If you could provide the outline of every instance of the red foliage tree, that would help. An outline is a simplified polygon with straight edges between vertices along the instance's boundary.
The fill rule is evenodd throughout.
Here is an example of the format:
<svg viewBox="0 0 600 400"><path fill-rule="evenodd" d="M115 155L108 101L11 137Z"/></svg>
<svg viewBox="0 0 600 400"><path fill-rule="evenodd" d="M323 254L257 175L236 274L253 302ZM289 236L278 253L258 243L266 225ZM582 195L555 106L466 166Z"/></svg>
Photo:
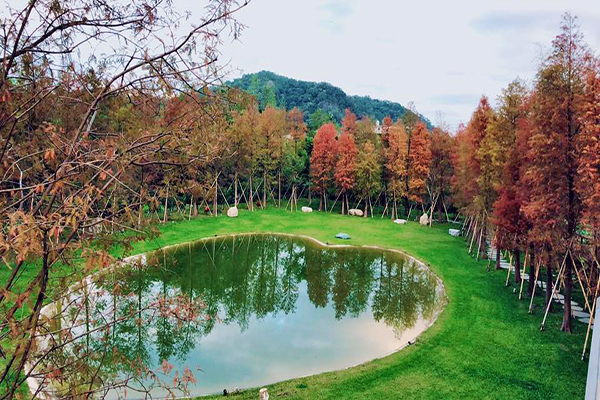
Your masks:
<svg viewBox="0 0 600 400"><path fill-rule="evenodd" d="M393 124L393 120L390 116L386 116L383 120L382 126L381 137L382 142L385 148L389 145L389 141L388 136L391 128Z"/></svg>
<svg viewBox="0 0 600 400"><path fill-rule="evenodd" d="M576 185L576 189L582 200L582 221L590 230L596 259L600 260L598 249L600 245L600 61L595 58L586 74L584 93L582 100L582 111L580 121L582 128L578 143L578 151L580 155Z"/></svg>
<svg viewBox="0 0 600 400"><path fill-rule="evenodd" d="M320 196L319 208L320 212L326 204L326 197L327 191L332 181L337 159L337 151L336 130L335 125L331 123L327 123L319 128L316 133L313 144L313 148L310 163L310 174L312 182Z"/></svg>
<svg viewBox="0 0 600 400"><path fill-rule="evenodd" d="M538 244L546 249L555 260L563 260L563 255L567 255L564 265L565 303L565 311L561 330L571 332L572 254L573 241L580 218L581 209L579 196L575 189L575 179L578 165L577 140L581 127L579 120L581 114L582 76L586 61L586 51L574 18L567 14L561 27L563 33L554 40L551 54L539 71L532 106L532 124L533 134L530 140L529 168L525 176L531 192L530 199L524 208L525 214L532 222L531 236ZM546 266L551 269L551 262Z"/></svg>
<svg viewBox="0 0 600 400"><path fill-rule="evenodd" d="M444 203L444 199L450 191L450 182L453 172L452 164L453 142L449 133L439 128L434 128L431 135L431 161L429 178L432 194L438 198L437 202L438 208L438 222L442 223L442 207Z"/></svg>
<svg viewBox="0 0 600 400"><path fill-rule="evenodd" d="M341 132L350 134L354 136L356 132L357 124L357 116L353 113L351 112L349 108L346 108L344 117L342 120L342 125Z"/></svg>

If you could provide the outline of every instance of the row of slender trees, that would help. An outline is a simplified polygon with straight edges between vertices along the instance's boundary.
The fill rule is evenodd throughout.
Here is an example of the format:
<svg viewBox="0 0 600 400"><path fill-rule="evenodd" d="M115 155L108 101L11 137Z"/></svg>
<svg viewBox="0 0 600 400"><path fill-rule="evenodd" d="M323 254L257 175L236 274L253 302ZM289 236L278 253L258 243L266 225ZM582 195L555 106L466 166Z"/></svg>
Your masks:
<svg viewBox="0 0 600 400"><path fill-rule="evenodd" d="M491 238L494 246L511 253L517 284L521 281L521 256L525 254L522 271L529 270L528 294L532 296L544 270L546 275L546 313L552 306L552 298L559 289L564 289L564 315L561 330L572 332L571 300L575 276L584 298L584 305L591 313L598 290L598 263L600 246L600 61L588 48L584 42L575 17L565 14L561 28L561 33L554 39L548 57L541 63L531 89L520 80L510 83L499 97L495 110L490 105L487 98L483 97L468 124L460 128L456 136L457 146L453 184L455 204L468 216L464 229L472 239Z"/></svg>

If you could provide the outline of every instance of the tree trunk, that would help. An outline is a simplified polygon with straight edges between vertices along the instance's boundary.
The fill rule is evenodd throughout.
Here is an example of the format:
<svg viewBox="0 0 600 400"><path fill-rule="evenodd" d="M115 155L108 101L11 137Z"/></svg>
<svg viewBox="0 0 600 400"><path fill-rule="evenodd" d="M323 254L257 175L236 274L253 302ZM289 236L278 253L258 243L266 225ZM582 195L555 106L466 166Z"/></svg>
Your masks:
<svg viewBox="0 0 600 400"><path fill-rule="evenodd" d="M408 197L404 196L402 200L403 200L403 206L405 214L407 217L408 220L409 218L409 204Z"/></svg>
<svg viewBox="0 0 600 400"><path fill-rule="evenodd" d="M482 230L480 236L480 242L479 244L480 248L478 249L481 259L487 259L486 244L486 225L482 224Z"/></svg>
<svg viewBox="0 0 600 400"><path fill-rule="evenodd" d="M442 224L442 207L441 192L438 197L438 220L439 224Z"/></svg>
<svg viewBox="0 0 600 400"><path fill-rule="evenodd" d="M250 211L253 211L253 190L252 179L252 175L250 175L249 180L249 187L250 191L249 196L249 207Z"/></svg>
<svg viewBox="0 0 600 400"><path fill-rule="evenodd" d="M266 209L267 196L266 187L266 172L263 172L263 195L262 208L265 209Z"/></svg>
<svg viewBox="0 0 600 400"><path fill-rule="evenodd" d="M497 245L496 248L496 270L500 270L501 268L501 251L499 247Z"/></svg>
<svg viewBox="0 0 600 400"><path fill-rule="evenodd" d="M529 280L527 292L528 296L532 296L534 292L534 287L537 282L535 282L536 278L535 277L535 263L534 250L533 246L530 246L530 251L529 272Z"/></svg>
<svg viewBox="0 0 600 400"><path fill-rule="evenodd" d="M278 178L278 206L280 209L281 203L281 171L279 171Z"/></svg>
<svg viewBox="0 0 600 400"><path fill-rule="evenodd" d="M141 227L141 222L143 214L143 192L144 174L144 170L142 166L141 169L141 175L140 188L139 203L138 224L138 228ZM33 196L32 198L32 205L33 203Z"/></svg>
<svg viewBox="0 0 600 400"><path fill-rule="evenodd" d="M515 269L515 283L519 284L521 282L520 261L520 251L519 249L515 249L513 250L513 254Z"/></svg>
<svg viewBox="0 0 600 400"><path fill-rule="evenodd" d="M368 206L367 208L368 204L367 200L365 200L364 213L363 217L366 218L367 218L368 208Z"/></svg>
<svg viewBox="0 0 600 400"><path fill-rule="evenodd" d="M238 175L236 171L234 181L235 179L234 186L234 206L237 207L238 203Z"/></svg>
<svg viewBox="0 0 600 400"><path fill-rule="evenodd" d="M564 269L564 282L565 286L564 297L564 312L563 319L561 327L561 331L572 333L572 311L571 306L572 280L572 267L573 263L572 256L571 252L569 251ZM560 276L556 279L560 281Z"/></svg>
<svg viewBox="0 0 600 400"><path fill-rule="evenodd" d="M345 198L346 194L344 193L343 197L342 195L342 200L341 215L344 215L345 214L344 210L345 212Z"/></svg>
<svg viewBox="0 0 600 400"><path fill-rule="evenodd" d="M394 189L393 194L393 203L392 208L391 219L393 220L397 219L397 208L396 193Z"/></svg>
<svg viewBox="0 0 600 400"><path fill-rule="evenodd" d="M552 306L552 286L553 278L552 273L551 260L550 260L546 269L546 284L545 303L547 308L549 303L550 304L549 311L551 312L553 307Z"/></svg>
<svg viewBox="0 0 600 400"><path fill-rule="evenodd" d="M215 190L214 194L213 211L214 216L217 216L218 209L217 211L218 205L218 177L216 177L215 180Z"/></svg>
<svg viewBox="0 0 600 400"><path fill-rule="evenodd" d="M323 195L324 194L320 193L319 200L319 211L322 211L323 201Z"/></svg>

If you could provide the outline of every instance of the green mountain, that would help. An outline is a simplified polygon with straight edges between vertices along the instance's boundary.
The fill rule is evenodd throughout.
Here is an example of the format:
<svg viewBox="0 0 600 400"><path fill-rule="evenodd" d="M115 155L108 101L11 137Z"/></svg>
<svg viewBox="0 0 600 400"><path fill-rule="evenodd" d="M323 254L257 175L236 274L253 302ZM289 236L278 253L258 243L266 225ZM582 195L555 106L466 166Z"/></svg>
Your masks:
<svg viewBox="0 0 600 400"><path fill-rule="evenodd" d="M373 99L368 96L348 96L343 90L328 83L320 83L301 81L281 76L269 71L262 71L257 73L247 74L229 83L230 86L237 87L257 96L261 109L265 108L268 104L291 109L296 106L303 111L307 120L311 114L319 111L325 114L329 114L335 121L340 122L344 115L344 110L348 108L360 117L366 115L381 122L385 116L389 115L394 120L401 118L410 111L399 103L383 100ZM431 128L433 124L426 118L421 115L418 116Z"/></svg>

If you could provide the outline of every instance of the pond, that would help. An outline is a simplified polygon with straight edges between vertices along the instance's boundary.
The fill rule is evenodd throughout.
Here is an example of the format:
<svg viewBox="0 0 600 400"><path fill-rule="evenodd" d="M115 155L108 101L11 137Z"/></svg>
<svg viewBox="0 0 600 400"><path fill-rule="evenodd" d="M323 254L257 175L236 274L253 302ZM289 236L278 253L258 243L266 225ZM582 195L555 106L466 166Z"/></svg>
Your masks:
<svg viewBox="0 0 600 400"><path fill-rule="evenodd" d="M146 254L139 262L104 277L94 284L95 297L86 300L84 329L93 333L84 336L79 345L97 356L89 362L91 371L101 370L102 381L123 381L122 389L110 391L108 397L144 398L142 391L149 391L153 397L166 396L175 383L174 395L187 390L193 396L264 385L292 378L350 367L394 352L413 340L435 320L444 303L443 284L426 267L397 252L361 247L324 247L309 238L266 235L238 235L204 240ZM118 322L109 330L93 331L94 325L111 319Z"/></svg>

